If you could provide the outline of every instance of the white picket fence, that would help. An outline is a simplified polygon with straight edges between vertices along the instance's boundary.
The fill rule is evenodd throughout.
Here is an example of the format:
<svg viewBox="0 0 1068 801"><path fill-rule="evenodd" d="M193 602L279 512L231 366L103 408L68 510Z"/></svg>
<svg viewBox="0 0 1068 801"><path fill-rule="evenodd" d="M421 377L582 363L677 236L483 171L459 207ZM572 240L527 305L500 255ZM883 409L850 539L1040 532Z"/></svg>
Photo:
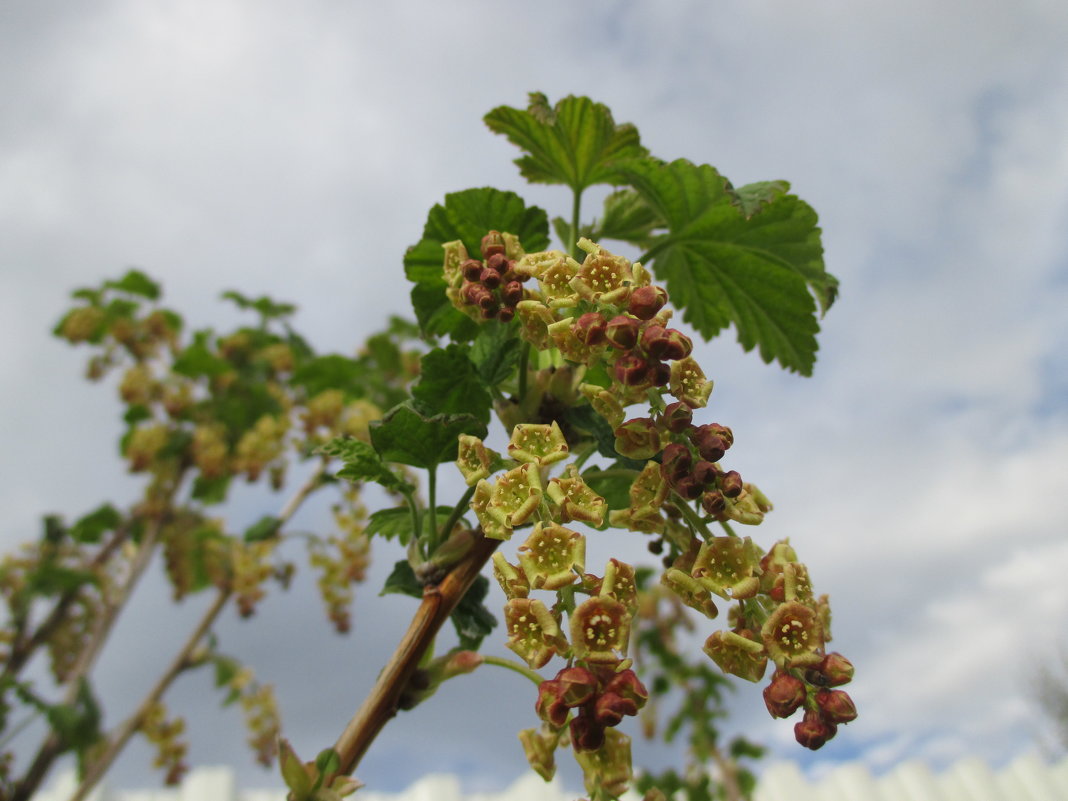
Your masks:
<svg viewBox="0 0 1068 801"><path fill-rule="evenodd" d="M873 776L868 769L857 763L844 764L817 781L807 779L794 762L772 764L763 771L754 801L1068 801L1068 757L1049 765L1034 755L1021 757L996 772L979 759L965 759L937 774L918 761L905 762L885 774ZM463 793L458 778L448 775L430 775L418 781L402 792L393 794L361 790L354 796L356 801L571 801L583 794L566 791L555 783L547 784L533 773L523 776L504 791L493 793ZM238 790L233 772L225 766L192 770L178 789L116 790L104 784L91 793L87 801L286 801L284 789ZM33 801L68 801L76 786L73 774L59 776L52 785L34 795ZM630 793L624 798L638 800L638 794Z"/></svg>

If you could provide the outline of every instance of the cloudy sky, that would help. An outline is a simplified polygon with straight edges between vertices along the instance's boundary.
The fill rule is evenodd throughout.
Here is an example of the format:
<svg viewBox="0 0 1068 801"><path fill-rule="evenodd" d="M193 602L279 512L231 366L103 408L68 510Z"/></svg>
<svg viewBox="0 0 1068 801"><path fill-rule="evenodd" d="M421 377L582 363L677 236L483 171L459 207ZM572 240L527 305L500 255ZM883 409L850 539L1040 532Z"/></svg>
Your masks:
<svg viewBox="0 0 1068 801"><path fill-rule="evenodd" d="M730 732L745 731L812 771L840 760L863 759L878 771L913 756L939 766L970 753L998 763L1052 741L1034 695L1035 673L1067 647L1068 565L1068 236L1068 6L1052 0L900 0L896 2L542 2L371 3L193 0L181 4L116 0L85 4L14 0L0 14L0 497L4 549L35 535L43 512L78 516L104 499L129 500L138 489L116 457L117 410L112 388L82 382L83 355L49 337L69 290L139 266L164 282L166 297L194 326L235 324L236 315L216 299L228 288L297 302L299 327L322 350L349 351L407 303L400 256L419 238L427 209L450 191L486 184L519 191L558 215L569 198L561 188L526 189L513 166L514 148L482 126L481 115L499 104L523 106L528 91L587 94L638 126L654 155L713 164L736 184L782 177L820 213L828 269L841 279L842 297L824 322L815 376L802 380L741 352L730 334L699 350L716 387L709 413L737 434L731 464L771 495L777 509L756 535L765 545L789 535L836 610L834 644L858 665L852 692L862 716L816 755L792 745L791 724L768 720L756 688L739 687ZM332 742L386 657L412 604L403 598L377 599L375 586L397 555L384 549L347 639L331 636L308 581L271 601L251 625L227 617L219 629L223 642L277 684L289 736L309 754ZM513 732L534 723L530 688L516 677L487 669L392 724L366 759L359 776L379 789L401 789L427 771L455 771L472 787L503 787L526 768ZM143 587L97 674L113 722L168 658L167 637L195 621L201 598L174 612L158 574ZM191 676L169 698L189 715L196 764L233 763L246 786L276 784L250 764L235 711L218 712L208 677ZM116 768L122 784L151 784L145 749L132 748ZM591 545L591 561L642 552L623 537ZM306 529L325 526L326 511L310 507L297 522ZM271 510L250 500L234 512L253 519ZM659 748L649 758L658 764L680 755Z"/></svg>

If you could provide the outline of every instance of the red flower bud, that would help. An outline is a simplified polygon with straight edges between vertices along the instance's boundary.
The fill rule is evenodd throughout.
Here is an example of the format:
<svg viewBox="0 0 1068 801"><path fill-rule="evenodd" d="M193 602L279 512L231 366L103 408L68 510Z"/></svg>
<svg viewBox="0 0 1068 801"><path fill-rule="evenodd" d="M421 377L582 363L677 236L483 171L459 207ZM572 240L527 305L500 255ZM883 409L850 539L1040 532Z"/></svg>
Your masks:
<svg viewBox="0 0 1068 801"><path fill-rule="evenodd" d="M461 298L466 304L482 306L484 301L488 299L492 302L492 295L487 288L480 283L474 282L465 282L461 288Z"/></svg>
<svg viewBox="0 0 1068 801"><path fill-rule="evenodd" d="M822 675L826 686L834 687L849 683L854 676L854 668L851 662L838 652L833 652L826 655L817 669Z"/></svg>
<svg viewBox="0 0 1068 801"><path fill-rule="evenodd" d="M803 720L795 725L794 729L796 741L803 746L812 750L817 750L835 735L838 727L834 724L821 719L819 712L814 710L806 710Z"/></svg>
<svg viewBox="0 0 1068 801"><path fill-rule="evenodd" d="M702 484L691 475L686 475L673 484L674 491L687 500L693 500L701 496L704 491Z"/></svg>
<svg viewBox="0 0 1068 801"><path fill-rule="evenodd" d="M483 285L490 289L494 289L500 286L501 282L501 274L487 266L480 274L480 280Z"/></svg>
<svg viewBox="0 0 1068 801"><path fill-rule="evenodd" d="M670 366L664 362L656 361L650 363L648 375L648 379L654 386L661 387L665 386L669 383L671 374Z"/></svg>
<svg viewBox="0 0 1068 801"><path fill-rule="evenodd" d="M508 323L514 318L515 314L514 308L508 307L504 307L499 310L496 316L499 321L503 323Z"/></svg>
<svg viewBox="0 0 1068 801"><path fill-rule="evenodd" d="M667 301L667 293L660 287L650 285L635 289L631 294L628 304L628 312L640 320L648 320L654 317Z"/></svg>
<svg viewBox="0 0 1068 801"><path fill-rule="evenodd" d="M487 267L493 270L499 274L503 274L508 271L509 263L507 258L502 251L501 253L495 253L488 257L486 261Z"/></svg>
<svg viewBox="0 0 1068 801"><path fill-rule="evenodd" d="M617 315L608 322L606 328L606 338L610 345L620 350L629 350L637 344L640 326L640 321L635 318L624 315Z"/></svg>
<svg viewBox="0 0 1068 801"><path fill-rule="evenodd" d="M691 440L701 454L703 458L711 462L719 462L733 443L733 435L728 428L715 424L707 424L694 428L690 434Z"/></svg>
<svg viewBox="0 0 1068 801"><path fill-rule="evenodd" d="M648 691L632 669L627 669L615 674L606 687L606 692L611 692L635 702L637 709L643 707L649 696Z"/></svg>
<svg viewBox="0 0 1068 801"><path fill-rule="evenodd" d="M718 491L710 491L704 493L701 497L701 501L702 507L707 514L715 517L722 513L726 507L726 501L722 493Z"/></svg>
<svg viewBox="0 0 1068 801"><path fill-rule="evenodd" d="M638 707L634 700L625 698L613 692L606 692L596 699L594 707L594 716L598 724L607 727L616 726L624 716L637 715Z"/></svg>
<svg viewBox="0 0 1068 801"><path fill-rule="evenodd" d="M601 314L594 312L589 312L580 316L572 326L572 330L578 340L584 345L593 347L605 342L606 322Z"/></svg>
<svg viewBox="0 0 1068 801"><path fill-rule="evenodd" d="M614 373L616 380L627 386L637 386L642 384L646 381L648 373L648 362L639 356L632 354L624 354L617 359L614 366Z"/></svg>
<svg viewBox="0 0 1068 801"><path fill-rule="evenodd" d="M505 251L504 239L498 231L491 231L481 239L481 251L484 259L488 259L493 255L498 253L503 255Z"/></svg>
<svg viewBox="0 0 1068 801"><path fill-rule="evenodd" d="M713 463L702 459L695 463L692 472L693 478L704 488L708 488L714 481L719 472Z"/></svg>
<svg viewBox="0 0 1068 801"><path fill-rule="evenodd" d="M641 345L644 351L650 356L656 359L660 359L664 358L670 345L666 330L663 326L653 324L646 326L641 335Z"/></svg>
<svg viewBox="0 0 1068 801"><path fill-rule="evenodd" d="M479 280L484 267L482 262L474 259L467 259L461 266L462 272L464 279L471 282L475 282Z"/></svg>
<svg viewBox="0 0 1068 801"><path fill-rule="evenodd" d="M770 683L763 691L763 697L767 708L772 717L781 718L786 718L792 715L804 702L806 695L805 682L791 674L776 671Z"/></svg>
<svg viewBox="0 0 1068 801"><path fill-rule="evenodd" d="M678 360L683 359L691 354L693 347L691 339L676 329L667 329L665 336L666 343L663 358L670 360Z"/></svg>
<svg viewBox="0 0 1068 801"><path fill-rule="evenodd" d="M559 671L555 679L560 688L561 698L567 707L576 707L584 704L592 698L598 687L599 682L595 675L585 667L573 666Z"/></svg>
<svg viewBox="0 0 1068 801"><path fill-rule="evenodd" d="M719 478L720 488L724 495L730 498L736 498L741 494L743 487L743 482L740 474L736 471L730 471Z"/></svg>
<svg viewBox="0 0 1068 801"><path fill-rule="evenodd" d="M538 696L535 705L535 710L540 718L554 726L559 727L563 725L569 713L568 707L563 700L563 689L558 681L552 680L545 680L539 686Z"/></svg>
<svg viewBox="0 0 1068 801"><path fill-rule="evenodd" d="M570 726L571 742L575 751L596 751L600 749L605 741L604 727L587 714L580 714L571 720Z"/></svg>
<svg viewBox="0 0 1068 801"><path fill-rule="evenodd" d="M816 693L815 700L824 720L832 724L848 723L857 717L857 711L854 703L846 691L821 689Z"/></svg>
<svg viewBox="0 0 1068 801"><path fill-rule="evenodd" d="M672 433L681 433L689 428L692 423L692 410L685 404L676 400L666 406L659 421Z"/></svg>
<svg viewBox="0 0 1068 801"><path fill-rule="evenodd" d="M523 298L523 287L519 281L512 281L505 284L501 292L502 299L505 305L509 307L515 307Z"/></svg>
<svg viewBox="0 0 1068 801"><path fill-rule="evenodd" d="M679 443L670 443L663 449L661 468L661 473L665 481L672 485L685 476L689 474L692 464L692 455L687 447Z"/></svg>

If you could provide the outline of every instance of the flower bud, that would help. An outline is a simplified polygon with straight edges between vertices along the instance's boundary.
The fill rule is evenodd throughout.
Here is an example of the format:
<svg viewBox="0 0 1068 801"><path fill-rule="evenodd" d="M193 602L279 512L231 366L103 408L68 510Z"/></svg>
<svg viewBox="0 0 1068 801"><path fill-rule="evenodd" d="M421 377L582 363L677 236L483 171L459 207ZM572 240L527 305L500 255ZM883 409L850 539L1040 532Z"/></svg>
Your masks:
<svg viewBox="0 0 1068 801"><path fill-rule="evenodd" d="M504 284L501 292L501 296L505 306L514 308L523 298L524 294L522 284L517 280L513 280Z"/></svg>
<svg viewBox="0 0 1068 801"><path fill-rule="evenodd" d="M500 233L494 230L482 237L481 244L481 250L483 258L487 259L496 254L505 255L505 246L504 239Z"/></svg>
<svg viewBox="0 0 1068 801"><path fill-rule="evenodd" d="M792 715L804 702L806 695L805 685L803 681L792 674L776 671L770 683L763 691L763 697L767 708L772 717L781 718L786 718Z"/></svg>
<svg viewBox="0 0 1068 801"><path fill-rule="evenodd" d="M704 488L708 488L716 478L719 472L716 467L712 462L702 459L695 463L692 470L692 477Z"/></svg>
<svg viewBox="0 0 1068 801"><path fill-rule="evenodd" d="M673 485L689 473L692 465L692 454L685 445L678 443L670 443L664 449L662 457L661 472L665 481Z"/></svg>
<svg viewBox="0 0 1068 801"><path fill-rule="evenodd" d="M554 680L559 687L560 697L564 704L570 708L583 705L592 698L598 687L599 682L596 676L588 669L580 666L573 666L560 670Z"/></svg>
<svg viewBox="0 0 1068 801"><path fill-rule="evenodd" d="M605 727L586 714L579 714L570 722L570 733L572 746L576 752L597 751L605 744Z"/></svg>
<svg viewBox="0 0 1068 801"><path fill-rule="evenodd" d="M461 268L464 279L469 282L475 282L479 281L484 267L483 263L475 259L468 259L462 263Z"/></svg>
<svg viewBox="0 0 1068 801"><path fill-rule="evenodd" d="M609 344L618 349L626 351L631 349L637 344L641 322L635 318L624 315L618 315L607 322L605 335Z"/></svg>
<svg viewBox="0 0 1068 801"><path fill-rule="evenodd" d="M662 346L664 350L662 357L668 360L678 360L686 358L692 353L693 347L691 339L676 329L667 329L664 336L664 341L666 343Z"/></svg>
<svg viewBox="0 0 1068 801"><path fill-rule="evenodd" d="M852 680L854 673L854 668L851 662L838 652L832 652L825 656L817 669L823 676L827 686L834 687L848 683Z"/></svg>
<svg viewBox="0 0 1068 801"><path fill-rule="evenodd" d="M676 493L687 500L694 500L702 495L704 488L702 484L692 475L686 475L673 484L673 488Z"/></svg>
<svg viewBox="0 0 1068 801"><path fill-rule="evenodd" d="M650 363L648 374L648 381L657 387L665 387L670 381L671 371L669 365L661 361L654 361Z"/></svg>
<svg viewBox="0 0 1068 801"><path fill-rule="evenodd" d="M503 323L508 323L515 317L515 309L507 306L500 309L497 313L496 318Z"/></svg>
<svg viewBox="0 0 1068 801"><path fill-rule="evenodd" d="M633 700L624 698L614 692L605 692L596 701L594 707L594 716L597 722L606 727L616 726L624 716L636 715L639 707Z"/></svg>
<svg viewBox="0 0 1068 801"><path fill-rule="evenodd" d="M667 293L660 287L649 285L633 290L629 299L627 311L640 320L648 320L654 317L667 301Z"/></svg>
<svg viewBox="0 0 1068 801"><path fill-rule="evenodd" d="M741 494L743 487L743 483L740 474L736 471L730 471L719 477L720 489L725 496L729 498L736 498Z"/></svg>
<svg viewBox="0 0 1068 801"><path fill-rule="evenodd" d="M579 341L586 346L595 346L605 342L606 322L601 314L594 312L589 312L580 316L572 326L572 330Z"/></svg>
<svg viewBox="0 0 1068 801"><path fill-rule="evenodd" d="M639 386L647 381L649 364L646 360L634 354L624 354L617 359L614 366L614 374L617 381L626 386Z"/></svg>
<svg viewBox="0 0 1068 801"><path fill-rule="evenodd" d="M646 326L641 335L641 345L644 351L650 356L656 359L660 359L664 358L670 345L665 328L656 324Z"/></svg>
<svg viewBox="0 0 1068 801"><path fill-rule="evenodd" d="M501 285L501 277L500 273L487 267L482 270L479 276L480 282L489 289L495 289Z"/></svg>
<svg viewBox="0 0 1068 801"><path fill-rule="evenodd" d="M705 492L701 497L701 501L702 507L707 514L714 517L718 516L726 509L726 501L722 493L718 491Z"/></svg>
<svg viewBox="0 0 1068 801"><path fill-rule="evenodd" d="M564 725L570 710L563 700L563 691L559 683L554 680L545 680L539 686L538 694L535 706L535 711L542 720L558 728Z"/></svg>
<svg viewBox="0 0 1068 801"><path fill-rule="evenodd" d="M508 271L509 267L508 259L504 253L496 253L486 258L486 264L488 268L502 275Z"/></svg>
<svg viewBox="0 0 1068 801"><path fill-rule="evenodd" d="M834 724L823 720L816 710L806 710L803 720L795 725L794 729L796 741L803 746L812 750L817 750L835 735L838 727Z"/></svg>
<svg viewBox="0 0 1068 801"><path fill-rule="evenodd" d="M465 282L462 286L460 292L460 296L464 303L472 305L477 305L481 306L484 300L489 299L492 303L492 296L488 289L480 283L476 282Z"/></svg>
<svg viewBox="0 0 1068 801"><path fill-rule="evenodd" d="M854 703L846 691L822 689L816 692L815 700L824 720L832 724L847 723L857 718L857 711Z"/></svg>
<svg viewBox="0 0 1068 801"><path fill-rule="evenodd" d="M660 421L671 433L681 433L687 430L692 423L692 410L686 405L679 401L675 401L666 406L661 416Z"/></svg>
<svg viewBox="0 0 1068 801"><path fill-rule="evenodd" d="M733 436L729 428L715 424L707 424L695 428L690 434L691 440L698 450L703 458L711 462L716 462L720 461L733 442Z"/></svg>
<svg viewBox="0 0 1068 801"><path fill-rule="evenodd" d="M649 696L648 691L632 669L626 669L616 674L606 686L606 692L612 692L626 699L632 700L639 709L644 706Z"/></svg>

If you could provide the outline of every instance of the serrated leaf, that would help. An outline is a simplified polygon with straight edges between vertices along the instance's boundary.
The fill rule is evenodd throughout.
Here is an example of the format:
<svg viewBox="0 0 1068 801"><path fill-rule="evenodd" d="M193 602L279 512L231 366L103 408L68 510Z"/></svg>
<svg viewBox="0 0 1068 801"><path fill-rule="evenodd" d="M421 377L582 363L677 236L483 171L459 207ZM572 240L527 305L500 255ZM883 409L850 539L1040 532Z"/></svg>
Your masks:
<svg viewBox="0 0 1068 801"><path fill-rule="evenodd" d="M352 358L336 354L329 354L311 359L297 368L290 380L290 385L303 387L310 397L330 389L339 389L347 396L353 398L363 397L364 393L363 384L367 371L359 362Z"/></svg>
<svg viewBox="0 0 1068 801"><path fill-rule="evenodd" d="M254 542L268 539L276 535L281 527L281 520L273 516L263 516L255 523L247 528L243 536L245 542Z"/></svg>
<svg viewBox="0 0 1068 801"><path fill-rule="evenodd" d="M508 324L492 321L480 327L479 332L471 346L469 357L476 367L480 379L486 387L497 387L512 377L520 358L521 344L517 334L517 329L514 323Z"/></svg>
<svg viewBox="0 0 1068 801"><path fill-rule="evenodd" d="M416 578L413 570L407 559L396 562L393 570L387 579L379 596L390 594L402 594L417 598L423 598L423 586Z"/></svg>
<svg viewBox="0 0 1068 801"><path fill-rule="evenodd" d="M378 535L388 540L396 538L401 545L407 545L411 539L413 532L412 513L407 506L378 510L370 515L364 530L366 536Z"/></svg>
<svg viewBox="0 0 1068 801"><path fill-rule="evenodd" d="M424 411L430 414L468 413L488 425L492 403L492 399L468 354L468 347L457 344L451 344L444 348L435 348L422 357L419 381L412 388L412 394Z"/></svg>
<svg viewBox="0 0 1068 801"><path fill-rule="evenodd" d="M441 463L455 461L457 454L459 434L468 434L482 438L486 437L487 427L483 422L470 414L440 415L428 416L415 409L410 401L392 408L381 420L372 422L370 426L371 439L375 449L384 461L405 464L417 467L431 468Z"/></svg>
<svg viewBox="0 0 1068 801"><path fill-rule="evenodd" d="M620 171L665 222L669 232L655 237L647 254L642 258L665 283L675 305L683 309L683 318L708 340L732 323L745 350L757 347L765 362L776 360L786 369L810 375L816 358L818 323L813 293L823 301L832 301L836 279L825 272L816 213L798 197L767 188L748 193L742 201L716 169L680 160L664 165L648 159L622 165ZM742 206L753 208L754 197L763 205L748 218Z"/></svg>
<svg viewBox="0 0 1068 801"><path fill-rule="evenodd" d="M442 278L419 282L412 288L410 296L413 309L422 331L429 336L449 336L455 341L461 342L470 340L476 335L479 328L477 323L454 307L447 299L445 293L447 286Z"/></svg>
<svg viewBox="0 0 1068 801"><path fill-rule="evenodd" d="M641 247L648 247L655 229L665 227L665 222L639 193L633 190L626 189L611 193L605 198L603 218L596 223L588 236L595 241L610 239L631 243Z"/></svg>
<svg viewBox="0 0 1068 801"><path fill-rule="evenodd" d="M630 505L630 490L634 480L640 472L632 468L628 468L617 463L607 468L591 467L582 474L583 479L592 490L605 499L610 510L625 509Z"/></svg>
<svg viewBox="0 0 1068 801"><path fill-rule="evenodd" d="M104 504L75 522L69 530L69 534L73 540L82 543L94 543L99 542L104 532L113 530L120 524L122 519L120 513L110 504Z"/></svg>
<svg viewBox="0 0 1068 801"><path fill-rule="evenodd" d="M354 438L346 437L337 437L319 448L322 453L342 460L346 464L336 475L340 478L355 482L373 481L388 490L408 495L414 488L386 465L377 451L370 444Z"/></svg>
<svg viewBox="0 0 1068 801"><path fill-rule="evenodd" d="M138 269L130 269L121 279L105 281L104 287L121 291L154 300L158 299L160 292L160 285Z"/></svg>
<svg viewBox="0 0 1068 801"><path fill-rule="evenodd" d="M524 177L533 183L565 184L577 193L594 184L618 183L613 166L619 160L643 157L648 152L641 145L637 129L631 124L617 125L607 107L586 97L567 96L550 108L547 98L543 93L530 93L527 111L505 106L494 109L483 118L486 124L493 132L505 135L511 142L528 153L515 161Z"/></svg>
<svg viewBox="0 0 1068 801"><path fill-rule="evenodd" d="M477 650L485 636L491 633L497 622L497 618L483 603L489 588L489 582L485 576L479 575L459 602L450 616L459 637L461 650Z"/></svg>

